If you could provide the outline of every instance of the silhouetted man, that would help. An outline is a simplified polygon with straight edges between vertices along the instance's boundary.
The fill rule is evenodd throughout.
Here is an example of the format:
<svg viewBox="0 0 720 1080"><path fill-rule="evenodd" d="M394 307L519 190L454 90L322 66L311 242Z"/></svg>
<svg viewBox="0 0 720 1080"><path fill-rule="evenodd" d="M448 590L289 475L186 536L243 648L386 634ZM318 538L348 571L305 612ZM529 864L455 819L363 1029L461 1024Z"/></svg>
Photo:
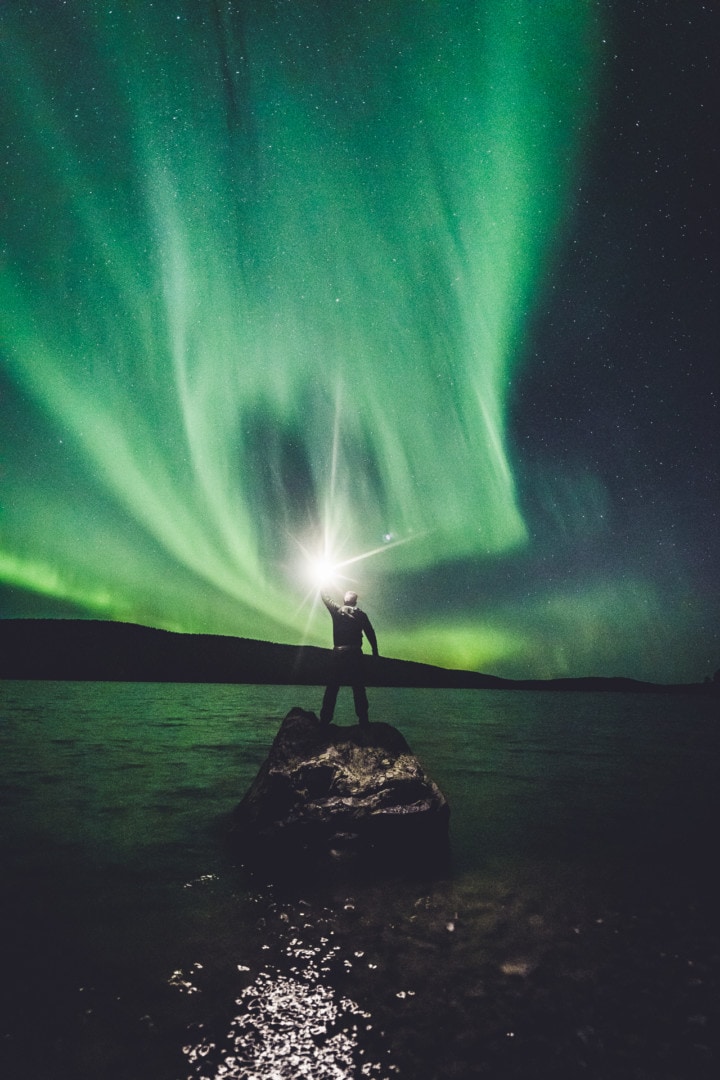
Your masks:
<svg viewBox="0 0 720 1080"><path fill-rule="evenodd" d="M346 591L342 607L322 593L322 599L332 618L333 626L333 649L331 682L327 686L323 699L320 715L321 722L331 723L340 686L348 684L352 687L355 709L360 725L368 725L368 703L362 671L362 639L364 633L370 644L374 656L379 656L376 635L368 617L357 605L357 593Z"/></svg>

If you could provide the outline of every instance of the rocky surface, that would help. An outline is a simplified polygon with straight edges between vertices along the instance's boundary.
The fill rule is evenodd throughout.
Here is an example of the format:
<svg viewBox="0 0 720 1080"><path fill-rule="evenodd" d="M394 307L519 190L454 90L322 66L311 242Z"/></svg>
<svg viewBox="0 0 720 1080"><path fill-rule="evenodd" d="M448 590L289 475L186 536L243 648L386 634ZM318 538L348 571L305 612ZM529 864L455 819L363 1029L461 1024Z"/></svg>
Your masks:
<svg viewBox="0 0 720 1080"><path fill-rule="evenodd" d="M311 856L339 862L360 856L402 863L419 861L428 865L447 854L449 806L438 786L429 778L399 731L387 723L348 727L322 724L315 714L295 707L286 717L253 784L233 814L232 837L245 851L264 858L305 859Z"/></svg>

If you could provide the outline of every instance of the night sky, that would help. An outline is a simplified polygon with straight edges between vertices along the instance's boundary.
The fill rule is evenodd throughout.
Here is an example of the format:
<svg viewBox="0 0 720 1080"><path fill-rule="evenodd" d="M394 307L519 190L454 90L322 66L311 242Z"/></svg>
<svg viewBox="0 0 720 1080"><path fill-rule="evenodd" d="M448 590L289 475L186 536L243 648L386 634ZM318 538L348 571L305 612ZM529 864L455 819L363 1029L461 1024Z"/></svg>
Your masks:
<svg viewBox="0 0 720 1080"><path fill-rule="evenodd" d="M620 675L664 681L699 681L720 667L719 406L715 80L720 12L701 0L477 0L275 0L163 0L130 4L101 0L4 0L0 14L0 611L4 617L88 617L289 642L329 643L330 625L311 578L314 558L336 563L334 592L355 587L378 632L381 653L513 677Z"/></svg>

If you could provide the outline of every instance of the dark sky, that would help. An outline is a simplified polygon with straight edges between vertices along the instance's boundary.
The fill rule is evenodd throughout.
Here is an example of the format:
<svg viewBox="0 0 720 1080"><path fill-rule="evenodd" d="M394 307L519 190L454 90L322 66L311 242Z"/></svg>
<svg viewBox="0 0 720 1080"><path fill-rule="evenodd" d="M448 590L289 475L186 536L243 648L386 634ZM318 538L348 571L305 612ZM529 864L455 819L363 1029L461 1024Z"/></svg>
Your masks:
<svg viewBox="0 0 720 1080"><path fill-rule="evenodd" d="M514 407L516 446L533 446L522 465L525 505L541 541L558 540L556 495L541 479L562 476L569 461L577 477L598 478L602 485L584 510L608 522L596 544L579 536L570 558L582 576L595 566L620 582L634 576L655 584L664 627L656 632L669 653L673 636L690 677L693 651L701 665L705 632L707 663L717 651L719 391L717 276L717 136L712 107L712 58L717 48L718 17L708 4L614 5L609 32L612 50L603 67L598 115L570 229L551 283L537 310L525 373Z"/></svg>
<svg viewBox="0 0 720 1080"><path fill-rule="evenodd" d="M335 592L352 583L374 619L383 653L511 676L622 675L666 681L700 680L720 667L718 502L717 121L713 109L720 14L710 3L430 2L374 0L358 5L181 0L117 11L112 3L38 4L7 0L0 15L1 310L0 606L3 616L79 616L288 641L327 642L326 615L316 610L306 564L319 554L336 564Z"/></svg>

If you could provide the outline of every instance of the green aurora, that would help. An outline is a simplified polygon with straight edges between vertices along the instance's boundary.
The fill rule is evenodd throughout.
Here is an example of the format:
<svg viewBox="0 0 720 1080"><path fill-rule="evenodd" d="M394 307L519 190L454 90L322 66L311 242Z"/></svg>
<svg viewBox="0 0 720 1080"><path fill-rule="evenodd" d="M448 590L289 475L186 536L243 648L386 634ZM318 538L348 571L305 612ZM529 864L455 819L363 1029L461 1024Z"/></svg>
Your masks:
<svg viewBox="0 0 720 1080"><path fill-rule="evenodd" d="M375 619L385 654L493 671L514 662L548 675L564 667L557 653L540 655L534 619L522 621L502 604L404 610L398 598L439 567L488 564L526 550L530 540L519 498L506 420L514 381L522 374L528 324L560 244L594 106L601 28L596 5L585 0L330 4L306 1L237 5L188 0L155 4L70 3L46 18L8 4L0 67L7 202L0 283L7 385L14 419L4 464L0 574L5 584L65 602L90 615L177 629L326 644L329 630L304 577L305 554L328 552L339 561L374 552L345 569ZM609 601L575 597L578 614L562 631L572 638L580 621Z"/></svg>

